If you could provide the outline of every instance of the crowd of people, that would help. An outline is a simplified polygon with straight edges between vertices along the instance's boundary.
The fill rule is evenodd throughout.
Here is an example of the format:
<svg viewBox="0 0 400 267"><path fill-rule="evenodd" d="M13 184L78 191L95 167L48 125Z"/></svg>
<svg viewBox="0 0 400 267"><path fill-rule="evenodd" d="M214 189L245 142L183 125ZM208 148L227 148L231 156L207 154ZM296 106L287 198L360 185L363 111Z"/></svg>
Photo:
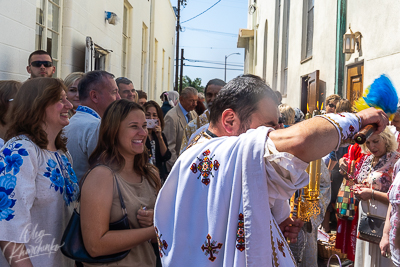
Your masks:
<svg viewBox="0 0 400 267"><path fill-rule="evenodd" d="M400 253L397 238L400 198L399 151L400 110L395 115L389 128L386 113L372 108L353 114L350 101L335 95L327 97L322 115L309 119L301 110L282 103L282 96L273 90L260 78L251 74L239 76L227 83L219 79L209 80L202 94L192 87L184 88L180 94L174 91L161 93L159 104L141 90L136 90L132 81L125 77L116 78L107 71L73 72L63 79L51 78L56 71L51 56L46 51L38 50L29 55L27 70L31 78L23 82L8 80L0 81L0 249L0 266L235 266L317 266L317 231L330 232L337 221L337 246L358 266L400 266ZM308 225L290 215L289 200L295 192L308 184L309 178L305 171L309 161L324 158L321 165L320 204L321 214ZM80 213L81 236L86 252L95 260L129 250L126 256L113 263L94 263L75 261L61 254L61 242L74 208ZM386 220L380 244L357 238L357 224L371 214ZM378 124L378 130L362 147L344 142L364 126L373 123ZM129 221L128 229L116 230L110 226L124 218ZM305 227L311 227L305 238L299 238ZM305 247L305 253L296 253L299 246Z"/></svg>

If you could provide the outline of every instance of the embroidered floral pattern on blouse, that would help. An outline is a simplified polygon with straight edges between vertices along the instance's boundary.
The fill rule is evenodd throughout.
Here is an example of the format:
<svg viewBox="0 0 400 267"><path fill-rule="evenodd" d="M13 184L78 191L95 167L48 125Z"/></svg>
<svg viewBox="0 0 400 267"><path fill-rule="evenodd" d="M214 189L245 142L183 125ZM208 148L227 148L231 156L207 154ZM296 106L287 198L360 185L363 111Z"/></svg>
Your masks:
<svg viewBox="0 0 400 267"><path fill-rule="evenodd" d="M63 195L63 198L67 206L72 202L76 200L78 195L79 189L77 182L77 178L73 169L66 156L64 155L60 156L57 152L55 152L56 158L58 162L58 166L57 162L50 158L47 163L46 171L43 175L49 178L52 183L50 187L54 187L55 191Z"/></svg>
<svg viewBox="0 0 400 267"><path fill-rule="evenodd" d="M396 152L391 152L382 156L379 160L375 167L371 167L374 156L371 154L365 155L359 162L356 167L356 171L355 176L357 179L358 183L363 184L370 187L372 183L372 189L387 193L392 183L392 177L393 173L394 165L399 158L400 158L400 154Z"/></svg>
<svg viewBox="0 0 400 267"><path fill-rule="evenodd" d="M218 243L217 245L217 241L212 241L212 237L208 234L205 242L201 247L201 248L204 253L205 250L205 254L206 256L210 255L210 257L208 259L213 262L214 262L216 258L214 255L216 255L219 253L218 249L222 249L221 248L223 244L222 243Z"/></svg>
<svg viewBox="0 0 400 267"><path fill-rule="evenodd" d="M206 150L201 154L205 157L201 160L198 156L197 158L199 162L197 164L193 163L190 168L193 173L197 173L199 170L200 174L197 178L198 180L201 176L202 178L201 182L207 186L210 182L210 174L213 178L214 176L212 170L216 171L219 169L220 165L218 161L216 160L215 159L213 163L213 158L216 156L209 157L210 153L210 150Z"/></svg>
<svg viewBox="0 0 400 267"><path fill-rule="evenodd" d="M244 217L242 213L240 213L239 216L237 232L237 242L236 247L239 251L243 252L245 249L245 240L244 223Z"/></svg>
<svg viewBox="0 0 400 267"><path fill-rule="evenodd" d="M156 234L157 238L158 245L160 257L164 257L162 256L166 254L165 250L166 251L168 247L168 245L166 241L161 239L162 238L162 234L159 235L159 232L157 227L155 227Z"/></svg>
<svg viewBox="0 0 400 267"><path fill-rule="evenodd" d="M396 176L396 177L388 192L389 203L390 202L392 206L390 217L390 226L391 224L389 235L390 251L392 255L392 260L397 263L400 259L400 249L395 246L395 239L397 231L397 228L400 227L400 218L399 214L400 200L400 176Z"/></svg>
<svg viewBox="0 0 400 267"><path fill-rule="evenodd" d="M25 149L21 148L22 144L14 142L3 150L2 154L0 154L0 221L4 220L9 221L15 217L13 208L16 203L16 199L14 199L14 190L16 186L17 179L15 175L18 174L23 163L23 157L28 156L28 153Z"/></svg>

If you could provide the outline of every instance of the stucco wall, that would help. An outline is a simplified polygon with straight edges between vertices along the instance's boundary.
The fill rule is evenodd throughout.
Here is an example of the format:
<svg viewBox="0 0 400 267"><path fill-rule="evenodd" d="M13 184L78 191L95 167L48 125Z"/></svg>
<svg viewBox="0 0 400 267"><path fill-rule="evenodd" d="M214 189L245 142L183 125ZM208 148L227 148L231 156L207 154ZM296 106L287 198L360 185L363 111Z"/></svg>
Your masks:
<svg viewBox="0 0 400 267"><path fill-rule="evenodd" d="M163 91L173 90L174 59L175 49L175 28L176 20L174 11L169 0L155 0L154 25L154 37L158 42L157 63L157 71L152 75L156 75L154 83L150 94L153 99L159 100L159 97ZM163 48L165 50L164 63L164 81L162 77ZM169 87L168 85L168 66L170 69ZM168 58L172 58L169 65Z"/></svg>
<svg viewBox="0 0 400 267"><path fill-rule="evenodd" d="M129 7L128 36L130 37L128 47L127 70L126 76L132 80L136 89L141 89L148 93L150 98L158 100L162 90L172 89L175 36L175 15L169 0L153 0L149 1L137 0L125 0ZM121 67L123 14L124 0L70 0L63 1L62 12L61 46L60 59L58 66L58 76L63 79L70 73L76 71L84 71L85 63L85 51L86 37L90 36L94 43L105 49L112 51L108 54L106 62L106 70L118 77L122 75ZM14 0L12 1L0 1L0 22L2 26L0 37L0 79L14 79L23 81L30 77L26 70L28 55L35 50L36 0ZM145 76L141 85L142 64L141 60L142 54L142 27L143 23L148 27L147 66L144 72ZM115 25L109 24L105 19L105 11L115 12L119 18L119 22ZM154 39L158 40L157 63L157 71L153 67L154 43ZM165 49L164 72L164 87L162 83L162 53ZM171 58L170 67L170 80L168 76L168 58ZM157 75L153 84L153 73ZM169 79L171 86L167 87Z"/></svg>
<svg viewBox="0 0 400 267"><path fill-rule="evenodd" d="M372 83L374 79L385 73L389 75L396 87L400 89L400 43L396 40L400 29L400 17L397 13L400 9L400 2L393 0L380 3L372 0L352 0L347 2L347 29L350 23L353 32L360 31L362 35L362 53L357 52L347 57L345 62L346 66L360 61L364 61L364 88ZM314 20L314 31L312 59L301 64L302 39L303 1L291 0L290 5L289 38L288 85L288 95L282 101L294 107L300 107L301 87L301 77L316 70L320 70L320 89L325 90L325 97L334 93L337 14L337 1L315 1ZM254 66L246 66L247 71L263 77L263 61L266 56L266 81L273 87L274 82L275 28L275 11L277 0L263 0L257 2L257 12L248 15L248 28L257 30L254 39L254 54L247 54L246 63L254 62ZM282 41L280 40L278 50L278 74L276 86L279 91L282 86ZM281 12L280 33L280 39L282 39L284 18ZM346 87L347 67L344 72L344 91L342 95L346 95ZM264 32L267 33L267 51L264 51ZM284 8L285 0L281 0L282 5L281 9ZM268 27L267 32L265 28L266 20Z"/></svg>
<svg viewBox="0 0 400 267"><path fill-rule="evenodd" d="M320 69L320 74L321 86L326 91L326 95L334 94L335 66L336 28L336 1L331 1L315 2L314 21L314 31L312 59L306 62L302 63L301 53L302 49L303 1L297 1L291 0L290 5L289 32L288 70L288 86L287 97L283 97L283 102L295 107L300 107L301 95L301 77ZM258 29L255 39L257 52L253 55L257 58L254 70L254 74L262 77L264 68L263 64L265 55L267 57L266 64L266 82L273 86L274 84L274 70L275 38L275 29L276 25L275 16L276 0L258 1L257 13L254 13L257 17L255 25L248 25L248 28ZM283 86L282 55L282 41L280 41L277 51L278 51L278 75L276 81L276 90L280 90ZM282 40L282 36L284 32L283 13L281 13L280 30L280 39ZM267 52L264 51L264 33L267 32ZM284 9L285 1L282 0L281 10ZM266 23L268 28L266 32L265 28ZM248 23L253 23L250 18Z"/></svg>
<svg viewBox="0 0 400 267"><path fill-rule="evenodd" d="M1 27L0 42L0 80L11 79L22 81L26 80L29 76L26 70L27 63L29 55L35 49L35 30L36 8L36 0L14 0L12 1L0 1L0 23Z"/></svg>
<svg viewBox="0 0 400 267"><path fill-rule="evenodd" d="M361 31L362 37L362 54L357 51L351 55L350 59L346 61L346 65L354 63L357 58L359 61L364 60L364 88L373 82L374 79L384 73L389 75L393 83L400 93L400 42L398 42L398 37L400 30L400 18L399 14L400 6L400 1L386 1L380 2L369 0L353 0L347 2L347 29L350 23L353 32Z"/></svg>
<svg viewBox="0 0 400 267"><path fill-rule="evenodd" d="M62 51L62 78L74 71L84 71L85 49L86 36L92 37L93 42L105 49L112 50L109 55L106 70L112 73L117 77L121 75L122 30L123 6L124 2L120 0L75 0L73 1L64 1L64 9ZM140 83L141 65L141 45L142 23L149 24L150 4L146 1L129 1L133 8L131 13L132 23L129 30L130 39L130 56L127 62L135 62L128 65L128 78L133 79L135 84ZM116 25L112 25L105 21L105 11L110 11L116 13L120 20ZM138 73L138 80L134 79L136 73Z"/></svg>

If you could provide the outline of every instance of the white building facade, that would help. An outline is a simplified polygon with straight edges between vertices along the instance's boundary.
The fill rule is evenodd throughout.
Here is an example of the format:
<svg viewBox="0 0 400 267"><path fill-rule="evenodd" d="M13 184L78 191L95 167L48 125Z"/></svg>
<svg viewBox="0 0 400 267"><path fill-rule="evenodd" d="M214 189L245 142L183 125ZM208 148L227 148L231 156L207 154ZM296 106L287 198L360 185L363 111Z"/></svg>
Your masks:
<svg viewBox="0 0 400 267"><path fill-rule="evenodd" d="M352 101L360 96L366 87L382 74L387 74L395 86L400 89L400 43L396 41L400 22L398 14L400 7L400 2L394 0L386 1L382 3L370 0L329 0L325 1L303 0L249 0L248 28L239 30L238 47L245 48L245 73L251 73L263 77L273 90L281 91L283 98L283 102L306 111L308 103L310 111L317 108L317 100L319 110L326 97L335 93ZM343 36L349 28L359 37L353 53L343 53Z"/></svg>
<svg viewBox="0 0 400 267"><path fill-rule="evenodd" d="M11 79L22 81L26 80L29 76L26 70L29 54L38 49L46 50L52 55L56 69L56 73L53 77L65 78L69 73L77 71L88 71L96 69L105 70L112 73L117 77L123 76L132 80L137 90L142 90L148 93L148 99L159 99L159 95L164 91L173 90L173 67L175 47L175 27L176 17L169 0L17 0L0 2L0 22L2 26L0 37L0 80ZM117 15L116 24L111 20L106 20L106 12L111 12Z"/></svg>

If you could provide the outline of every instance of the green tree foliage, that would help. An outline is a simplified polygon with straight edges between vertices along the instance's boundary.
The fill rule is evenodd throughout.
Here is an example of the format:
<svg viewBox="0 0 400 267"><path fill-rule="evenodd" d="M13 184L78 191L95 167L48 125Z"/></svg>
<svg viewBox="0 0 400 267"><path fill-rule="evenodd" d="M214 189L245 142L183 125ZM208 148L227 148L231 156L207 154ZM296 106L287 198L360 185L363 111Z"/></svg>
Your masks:
<svg viewBox="0 0 400 267"><path fill-rule="evenodd" d="M200 78L196 78L193 80L189 77L186 75L184 75L182 81L182 89L186 88L187 87L191 87L195 88L198 92L204 92L204 88L205 87L201 86L202 79ZM179 87L179 83L178 84L178 89ZM181 81L177 81L179 82Z"/></svg>

